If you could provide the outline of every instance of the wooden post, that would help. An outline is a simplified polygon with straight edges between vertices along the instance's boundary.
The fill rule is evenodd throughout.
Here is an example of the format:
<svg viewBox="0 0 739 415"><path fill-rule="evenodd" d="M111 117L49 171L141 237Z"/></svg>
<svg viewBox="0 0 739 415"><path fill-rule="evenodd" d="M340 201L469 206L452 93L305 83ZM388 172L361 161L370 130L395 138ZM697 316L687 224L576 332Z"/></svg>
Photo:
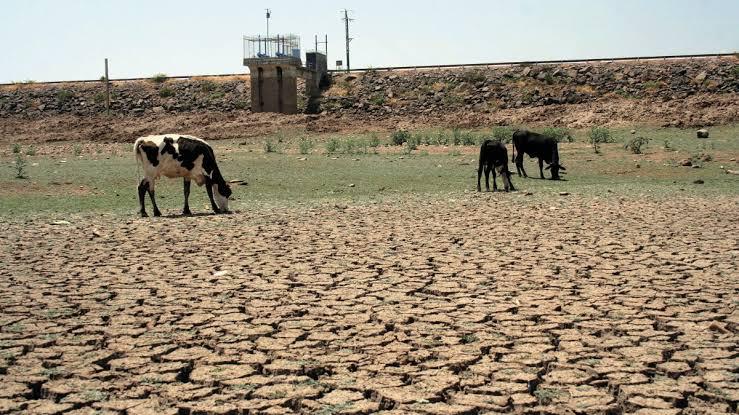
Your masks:
<svg viewBox="0 0 739 415"><path fill-rule="evenodd" d="M110 115L110 85L108 67L108 60L109 59L105 58L105 72L106 94L106 112L109 117Z"/></svg>

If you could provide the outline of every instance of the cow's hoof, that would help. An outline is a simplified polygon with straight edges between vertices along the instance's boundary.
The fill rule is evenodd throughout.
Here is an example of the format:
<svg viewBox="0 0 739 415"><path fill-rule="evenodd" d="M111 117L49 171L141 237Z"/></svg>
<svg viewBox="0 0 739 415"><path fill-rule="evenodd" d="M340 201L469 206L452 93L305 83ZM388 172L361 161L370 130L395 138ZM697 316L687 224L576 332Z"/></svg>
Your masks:
<svg viewBox="0 0 739 415"><path fill-rule="evenodd" d="M159 217L161 216L161 212L159 211L155 211L154 214L155 217Z"/></svg>
<svg viewBox="0 0 739 415"><path fill-rule="evenodd" d="M185 210L187 211L183 211L182 215L185 216L192 216L192 212L189 210Z"/></svg>
<svg viewBox="0 0 739 415"><path fill-rule="evenodd" d="M140 212L140 216L143 218L148 217L148 215L145 211L141 211L143 212Z"/></svg>

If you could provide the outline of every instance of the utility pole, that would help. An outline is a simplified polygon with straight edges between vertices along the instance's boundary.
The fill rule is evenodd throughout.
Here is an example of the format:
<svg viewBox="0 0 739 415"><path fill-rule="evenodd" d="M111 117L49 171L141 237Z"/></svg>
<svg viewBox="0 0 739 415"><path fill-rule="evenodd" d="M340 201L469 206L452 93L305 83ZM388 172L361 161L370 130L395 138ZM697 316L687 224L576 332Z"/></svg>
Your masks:
<svg viewBox="0 0 739 415"><path fill-rule="evenodd" d="M106 94L106 112L109 117L110 114L110 85L108 67L108 58L105 58L105 72Z"/></svg>
<svg viewBox="0 0 739 415"><path fill-rule="evenodd" d="M350 72L350 42L354 39L349 37L349 22L355 20L348 17L348 10L344 9L343 11L344 15L345 28L346 50L346 72Z"/></svg>
<svg viewBox="0 0 739 415"><path fill-rule="evenodd" d="M265 9L266 11L266 22L267 24L266 37L269 38L269 20L271 16L271 10L269 9Z"/></svg>

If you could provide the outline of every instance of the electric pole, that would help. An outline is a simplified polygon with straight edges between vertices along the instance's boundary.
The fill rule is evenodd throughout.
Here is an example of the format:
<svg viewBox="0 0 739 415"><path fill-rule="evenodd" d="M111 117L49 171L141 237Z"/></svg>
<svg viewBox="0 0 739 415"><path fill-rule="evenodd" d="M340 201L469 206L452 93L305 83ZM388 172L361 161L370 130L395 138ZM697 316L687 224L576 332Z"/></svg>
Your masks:
<svg viewBox="0 0 739 415"><path fill-rule="evenodd" d="M267 26L266 37L269 38L269 20L271 16L271 10L269 9L265 9L266 11L266 20Z"/></svg>
<svg viewBox="0 0 739 415"><path fill-rule="evenodd" d="M350 42L354 39L349 37L349 22L355 20L348 17L348 10L344 9L343 11L344 15L345 27L346 51L346 72L350 72Z"/></svg>

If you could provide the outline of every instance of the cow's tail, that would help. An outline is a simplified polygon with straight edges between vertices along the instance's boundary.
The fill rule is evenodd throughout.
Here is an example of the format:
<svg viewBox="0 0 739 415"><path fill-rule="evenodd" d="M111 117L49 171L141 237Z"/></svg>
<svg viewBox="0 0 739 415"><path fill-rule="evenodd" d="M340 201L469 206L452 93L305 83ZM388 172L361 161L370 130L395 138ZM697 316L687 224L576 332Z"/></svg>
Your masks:
<svg viewBox="0 0 739 415"><path fill-rule="evenodd" d="M515 163L516 156L515 152L516 150L515 141L513 140L511 140L512 148L512 155L511 162L514 163Z"/></svg>

